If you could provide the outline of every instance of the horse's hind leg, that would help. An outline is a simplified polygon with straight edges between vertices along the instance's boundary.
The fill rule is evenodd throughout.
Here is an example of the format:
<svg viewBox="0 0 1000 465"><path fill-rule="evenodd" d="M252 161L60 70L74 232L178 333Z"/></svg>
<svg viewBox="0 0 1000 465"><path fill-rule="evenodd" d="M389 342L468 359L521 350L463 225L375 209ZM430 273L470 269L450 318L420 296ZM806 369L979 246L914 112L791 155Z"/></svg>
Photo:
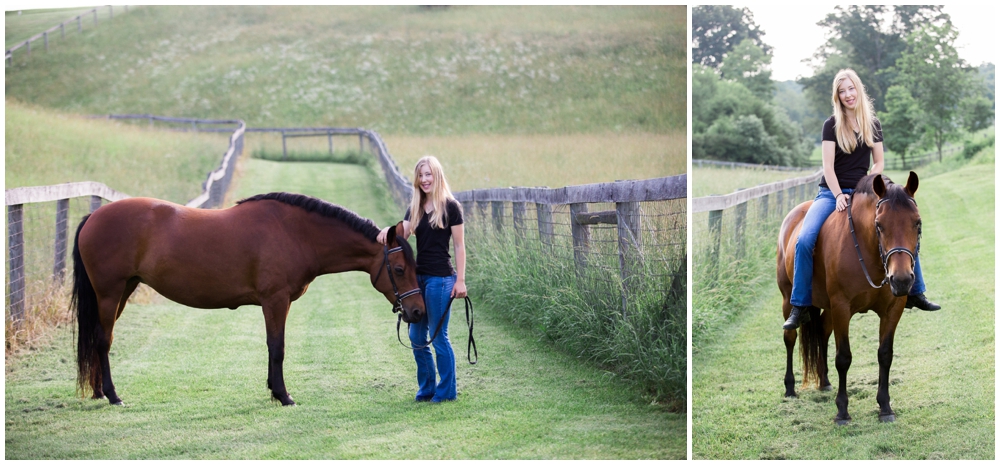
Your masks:
<svg viewBox="0 0 1000 465"><path fill-rule="evenodd" d="M268 355L268 371L267 386L271 390L273 398L278 400L285 406L296 404L292 398L288 395L283 378L284 338L284 332L287 315L291 301L287 296L282 298L273 298L263 304L263 308L267 337Z"/></svg>
<svg viewBox="0 0 1000 465"><path fill-rule="evenodd" d="M793 371L793 354L797 336L797 331L793 329L791 330L784 330L784 341L786 349L786 372L784 382L786 388L785 397L797 397L795 390L795 379Z"/></svg>
<svg viewBox="0 0 1000 465"><path fill-rule="evenodd" d="M98 293L99 297L98 301L100 328L96 349L96 358L94 366L100 369L99 377L94 376L92 385L95 399L106 397L111 405L123 405L122 401L117 395L111 375L109 356L110 348L113 342L113 330L116 321L121 314L129 297L140 282L138 278L130 278L119 289Z"/></svg>
<svg viewBox="0 0 1000 465"><path fill-rule="evenodd" d="M818 368L819 380L819 389L823 391L829 391L833 389L828 377L829 370L828 363L828 352L829 340L833 332L833 323L829 312L824 312L821 317L824 323L823 327L824 331L823 337L820 346L820 352Z"/></svg>

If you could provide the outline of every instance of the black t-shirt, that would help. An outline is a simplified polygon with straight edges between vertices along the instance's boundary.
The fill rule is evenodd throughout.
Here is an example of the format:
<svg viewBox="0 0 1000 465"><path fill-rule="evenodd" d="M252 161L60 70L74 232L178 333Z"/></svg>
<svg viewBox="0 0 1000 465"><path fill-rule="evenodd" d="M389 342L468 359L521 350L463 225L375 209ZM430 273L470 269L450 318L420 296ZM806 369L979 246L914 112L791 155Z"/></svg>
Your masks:
<svg viewBox="0 0 1000 465"><path fill-rule="evenodd" d="M451 199L447 201L446 215L444 219L445 226L442 230L431 226L429 222L430 214L425 213L421 218L420 222L414 227L411 223L411 229L417 238L417 273L434 276L451 276L456 274L451 262L450 249L449 245L452 234L451 227L463 224L463 219L461 206L456 200ZM410 211L408 208L403 220L410 221Z"/></svg>
<svg viewBox="0 0 1000 465"><path fill-rule="evenodd" d="M822 141L833 141L835 146L834 171L841 189L854 189L861 178L867 175L871 162L871 155L872 149L859 138L858 143L852 153L845 153L837 142L834 117L830 116L823 124ZM884 141L880 123L876 117L874 121L874 130L873 139L875 143ZM828 188L824 175L819 185Z"/></svg>

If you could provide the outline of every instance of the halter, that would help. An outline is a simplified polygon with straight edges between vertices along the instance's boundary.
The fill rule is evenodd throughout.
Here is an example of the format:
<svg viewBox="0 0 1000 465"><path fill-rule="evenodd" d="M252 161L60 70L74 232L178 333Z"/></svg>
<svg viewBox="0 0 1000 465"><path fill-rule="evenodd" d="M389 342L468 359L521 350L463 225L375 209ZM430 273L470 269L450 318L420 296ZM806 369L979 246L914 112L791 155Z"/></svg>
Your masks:
<svg viewBox="0 0 1000 465"><path fill-rule="evenodd" d="M847 208L850 230L851 234L860 263L865 276L871 287L878 289L885 285L888 281L888 261L891 256L896 253L904 253L911 258L911 273L915 267L916 254L905 247L895 247L885 252L881 242L881 234L880 229L876 226L876 234L880 257L883 265L884 277L882 281L878 286L874 284L867 270L855 232L853 220L851 212L853 193L848 199L848 204ZM878 211L881 205L890 199L882 198L876 203L875 218L876 224L878 220ZM918 234L918 238L916 250L919 253L920 239L922 234ZM909 200L916 204L915 199L911 198Z"/></svg>
<svg viewBox="0 0 1000 465"><path fill-rule="evenodd" d="M389 255L393 253L402 251L402 247L397 247L390 249L386 246L383 247L384 256L383 267L380 267L379 272L374 281L377 282L382 272L382 268L386 270L390 280L395 298L392 309L393 313L402 313L402 303L403 299L416 294L422 294L419 286L402 294L399 294L397 285L392 272L390 268Z"/></svg>

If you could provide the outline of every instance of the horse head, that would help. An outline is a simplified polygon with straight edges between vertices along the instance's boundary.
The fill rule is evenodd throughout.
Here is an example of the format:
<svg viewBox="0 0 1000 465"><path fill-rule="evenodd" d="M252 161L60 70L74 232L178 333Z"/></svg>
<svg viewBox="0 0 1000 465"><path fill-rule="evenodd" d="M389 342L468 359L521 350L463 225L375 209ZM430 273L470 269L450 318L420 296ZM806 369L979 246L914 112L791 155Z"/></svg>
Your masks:
<svg viewBox="0 0 1000 465"><path fill-rule="evenodd" d="M388 230L380 268L378 272L372 274L373 278L372 285L393 303L393 312L401 312L403 322L414 323L421 321L426 313L424 301L421 294L416 272L416 264L412 248L406 240L401 239L403 226L401 222Z"/></svg>
<svg viewBox="0 0 1000 465"><path fill-rule="evenodd" d="M875 227L879 250L886 273L887 281L894 296L902 297L907 295L914 281L914 266L921 233L921 220L916 203L913 198L919 183L916 173L910 171L905 187L890 182L886 185L881 176L874 176L872 180L872 189L878 198L875 209Z"/></svg>

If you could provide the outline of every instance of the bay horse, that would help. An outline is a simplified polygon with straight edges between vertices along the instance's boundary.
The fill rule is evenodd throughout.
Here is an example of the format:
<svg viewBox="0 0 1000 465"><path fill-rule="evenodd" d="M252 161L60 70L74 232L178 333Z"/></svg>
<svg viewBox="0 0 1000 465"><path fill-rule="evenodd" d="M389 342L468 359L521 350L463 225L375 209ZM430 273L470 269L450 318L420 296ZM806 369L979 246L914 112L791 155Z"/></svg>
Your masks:
<svg viewBox="0 0 1000 465"><path fill-rule="evenodd" d="M281 192L251 196L224 210L207 210L190 208L152 198L130 198L107 204L82 219L77 229L73 250L74 270L73 302L78 322L77 361L79 390L84 396L89 388L96 400L106 396L111 405L122 405L112 381L108 357L115 323L138 284L143 282L170 300L189 307L208 309L260 305L264 314L268 352L267 388L282 405L294 405L283 380L285 324L291 303L301 297L317 275L361 270L370 274L372 286L384 295L407 323L420 321L426 312L417 281L413 249L402 237L402 223L389 230L385 247L375 241L380 229L372 222L344 208L312 197Z"/></svg>
<svg viewBox="0 0 1000 465"><path fill-rule="evenodd" d="M850 423L846 377L852 361L849 339L849 325L853 314L874 311L880 319L878 351L879 374L876 400L880 407L879 418L882 422L895 421L895 414L890 405L889 374L893 356L894 332L903 312L907 295L914 281L915 258L921 233L921 218L913 196L918 188L918 176L911 170L905 186L895 184L880 175L868 175L860 180L845 211L831 214L821 228L814 253L813 303L804 316L800 331L805 385L813 378L822 390L832 389L828 376L827 349L831 332L835 337L835 361L839 382L835 401L838 411L834 419L839 426ZM792 307L790 300L796 239L803 219L812 201L797 205L785 218L779 231L777 254L777 281L783 297L783 318L788 318ZM796 397L792 367L792 356L797 334L795 330L783 330L786 352L785 397Z"/></svg>

